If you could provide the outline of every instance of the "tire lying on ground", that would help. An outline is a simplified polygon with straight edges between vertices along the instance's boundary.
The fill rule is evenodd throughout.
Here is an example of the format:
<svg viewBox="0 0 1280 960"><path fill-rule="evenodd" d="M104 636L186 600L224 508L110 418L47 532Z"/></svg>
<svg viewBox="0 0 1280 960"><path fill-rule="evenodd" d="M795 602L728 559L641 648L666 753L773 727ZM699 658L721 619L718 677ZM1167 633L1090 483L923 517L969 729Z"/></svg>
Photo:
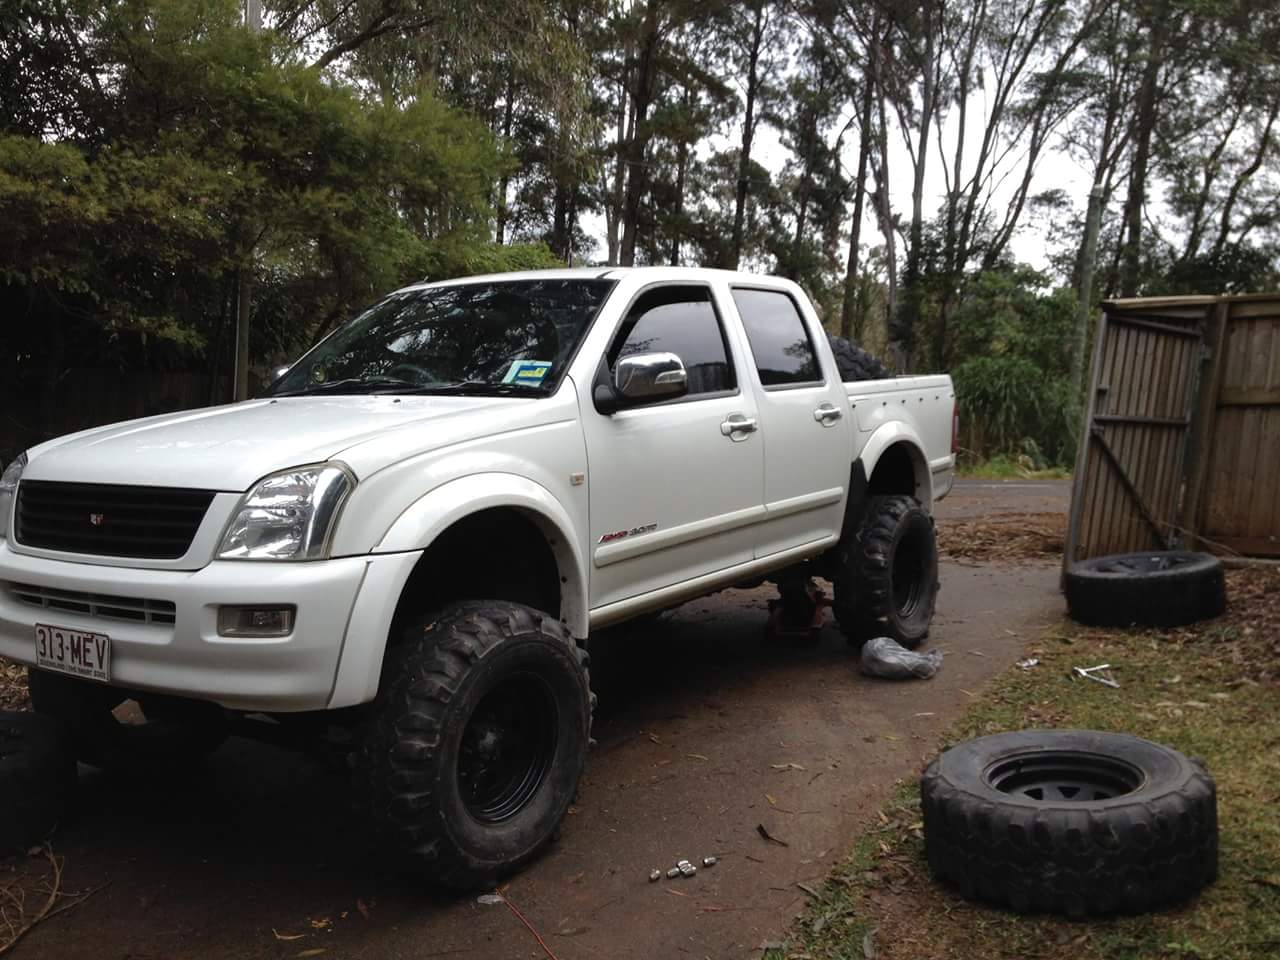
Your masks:
<svg viewBox="0 0 1280 960"><path fill-rule="evenodd" d="M925 770L921 785L926 855L934 875L970 898L1007 906L1021 912L1052 912L1074 916L1140 912L1184 899L1217 879L1218 834L1215 784L1203 765L1170 748L1127 735L1087 731L1031 730L978 738L948 750Z"/></svg>
<svg viewBox="0 0 1280 960"><path fill-rule="evenodd" d="M28 848L45 840L66 811L75 788L76 764L64 731L56 721L32 713L0 712L0 857Z"/></svg>
<svg viewBox="0 0 1280 960"><path fill-rule="evenodd" d="M857 382L892 377L892 372L880 359L845 338L829 336L829 342L843 382Z"/></svg>
<svg viewBox="0 0 1280 960"><path fill-rule="evenodd" d="M1065 590L1070 618L1080 623L1093 626L1177 626L1222 615L1226 606L1225 579L1221 562L1209 554L1184 551L1153 551L1099 557L1075 563L1065 573Z"/></svg>

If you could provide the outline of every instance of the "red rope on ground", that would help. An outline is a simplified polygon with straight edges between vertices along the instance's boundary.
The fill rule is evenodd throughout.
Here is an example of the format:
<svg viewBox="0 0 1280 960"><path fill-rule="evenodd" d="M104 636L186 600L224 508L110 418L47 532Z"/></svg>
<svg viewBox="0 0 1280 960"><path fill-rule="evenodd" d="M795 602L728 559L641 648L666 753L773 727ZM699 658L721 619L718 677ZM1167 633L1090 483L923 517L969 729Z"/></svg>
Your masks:
<svg viewBox="0 0 1280 960"><path fill-rule="evenodd" d="M560 960L547 944L539 933L514 904L504 894L499 894L508 907L535 938L538 944L546 954L549 960Z"/></svg>

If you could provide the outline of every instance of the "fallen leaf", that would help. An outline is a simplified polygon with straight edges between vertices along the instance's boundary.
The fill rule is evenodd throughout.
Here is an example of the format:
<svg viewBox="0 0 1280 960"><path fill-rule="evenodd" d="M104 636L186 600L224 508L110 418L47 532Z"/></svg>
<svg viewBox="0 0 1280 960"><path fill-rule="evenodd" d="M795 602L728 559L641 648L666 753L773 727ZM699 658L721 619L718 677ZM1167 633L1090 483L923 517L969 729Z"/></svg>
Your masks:
<svg viewBox="0 0 1280 960"><path fill-rule="evenodd" d="M806 770L803 766L792 762L777 764L771 764L772 769L780 771L785 771L792 770L802 771Z"/></svg>
<svg viewBox="0 0 1280 960"><path fill-rule="evenodd" d="M771 806L777 806L777 800L770 794L766 793L765 796L766 799Z"/></svg>
<svg viewBox="0 0 1280 960"><path fill-rule="evenodd" d="M662 741L654 734L649 734L648 739L653 743L661 745Z"/></svg>
<svg viewBox="0 0 1280 960"><path fill-rule="evenodd" d="M812 887L802 882L797 882L796 886L811 897L818 898L820 895L818 891Z"/></svg>
<svg viewBox="0 0 1280 960"><path fill-rule="evenodd" d="M304 938L306 934L281 934L273 928L272 929L273 934L277 940L286 942L299 940Z"/></svg>
<svg viewBox="0 0 1280 960"><path fill-rule="evenodd" d="M314 948L302 951L295 955L298 958L306 958L319 956L327 952L327 948Z"/></svg>
<svg viewBox="0 0 1280 960"><path fill-rule="evenodd" d="M862 944L863 953L865 960L875 960L877 954L873 938L874 930L868 930L863 939Z"/></svg>
<svg viewBox="0 0 1280 960"><path fill-rule="evenodd" d="M675 889L670 887L666 887L666 892L672 895L683 897L687 897L688 894Z"/></svg>
<svg viewBox="0 0 1280 960"><path fill-rule="evenodd" d="M686 754L686 758L704 761L709 761L709 757L701 754L695 753L690 753Z"/></svg>

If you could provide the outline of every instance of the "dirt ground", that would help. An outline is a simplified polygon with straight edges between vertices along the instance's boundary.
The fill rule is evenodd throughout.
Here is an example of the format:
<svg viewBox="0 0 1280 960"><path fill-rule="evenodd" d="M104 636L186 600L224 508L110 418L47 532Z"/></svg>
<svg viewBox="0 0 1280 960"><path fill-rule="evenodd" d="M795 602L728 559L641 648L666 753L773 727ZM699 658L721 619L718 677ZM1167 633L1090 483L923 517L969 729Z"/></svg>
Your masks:
<svg viewBox="0 0 1280 960"><path fill-rule="evenodd" d="M1019 558L1017 563L945 563L933 644L947 652L942 671L931 681L896 683L862 678L839 633L829 626L816 650L785 650L761 641L769 590L728 592L689 604L647 632L602 636L593 643L593 675L600 697L595 750L562 839L544 858L510 881L504 891L557 958L748 957L781 935L804 902L801 884L818 883L853 840L856 824L886 798L896 780L915 775L942 731L992 676L1016 660L1029 636L1063 613L1052 560ZM20 959L130 958L514 958L546 956L533 934L508 907L426 893L383 872L350 823L342 775L315 760L236 739L193 775L129 783L83 772L80 815L54 838L68 891L101 888L88 900L36 928L13 952ZM1059 482L1000 484L962 483L939 511L939 525L994 512L1065 512L1068 487ZM711 854L722 862L688 880L647 882L649 870ZM768 842L757 831L758 824L787 845Z"/></svg>

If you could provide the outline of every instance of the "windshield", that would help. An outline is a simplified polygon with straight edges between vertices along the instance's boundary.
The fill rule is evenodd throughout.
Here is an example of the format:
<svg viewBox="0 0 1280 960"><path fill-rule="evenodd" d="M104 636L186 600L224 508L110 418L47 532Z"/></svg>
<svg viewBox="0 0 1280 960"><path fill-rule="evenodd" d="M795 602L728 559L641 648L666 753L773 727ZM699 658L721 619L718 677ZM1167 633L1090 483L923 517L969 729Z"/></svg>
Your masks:
<svg viewBox="0 0 1280 960"><path fill-rule="evenodd" d="M304 356L270 387L269 395L368 393L482 393L541 396L552 391L615 281L592 279L562 280L502 281L421 289L394 294L351 321Z"/></svg>

